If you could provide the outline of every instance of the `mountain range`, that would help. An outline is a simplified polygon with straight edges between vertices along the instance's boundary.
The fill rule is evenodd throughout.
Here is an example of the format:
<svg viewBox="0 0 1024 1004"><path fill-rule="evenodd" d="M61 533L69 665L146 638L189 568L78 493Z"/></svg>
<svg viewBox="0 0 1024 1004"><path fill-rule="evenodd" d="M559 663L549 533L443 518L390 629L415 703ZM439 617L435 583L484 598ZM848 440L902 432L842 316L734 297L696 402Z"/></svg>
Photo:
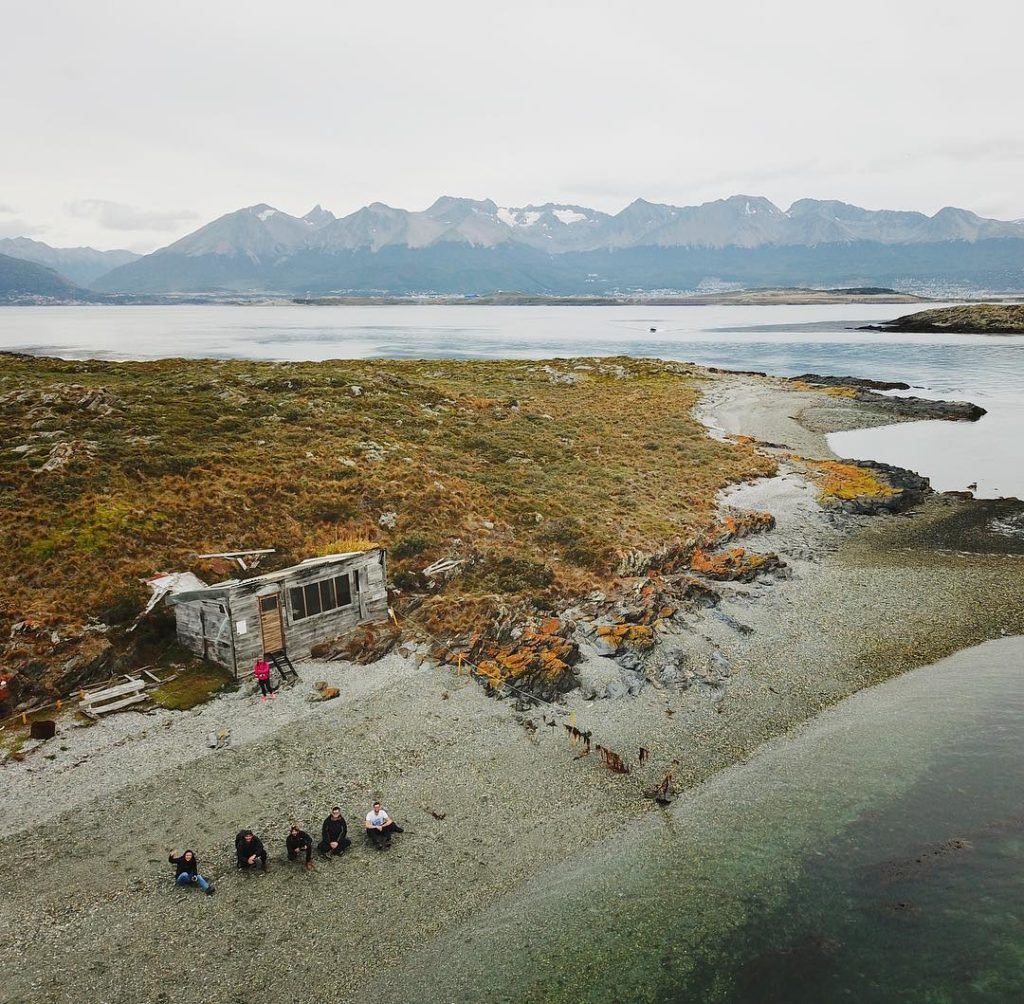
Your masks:
<svg viewBox="0 0 1024 1004"><path fill-rule="evenodd" d="M930 216L918 212L868 210L841 202L801 199L784 211L765 198L741 195L685 208L637 200L615 215L576 205L551 203L505 208L492 201L443 196L427 209L415 213L376 202L340 219L320 206L297 218L263 203L228 213L151 255L137 257L128 252L91 252L129 257L85 260L82 249L59 251L21 238L0 243L0 253L31 257L103 293L136 295L201 294L278 294L291 295L443 293L476 294L503 290L556 294L598 294L639 290L690 290L709 282L746 285L879 285L918 288L940 284L1003 290L1024 290L1024 221L1003 222L949 206ZM83 269L113 266L87 279ZM79 257L74 264L61 267L60 255Z"/></svg>
<svg viewBox="0 0 1024 1004"><path fill-rule="evenodd" d="M136 261L141 255L125 250L100 251L90 247L54 248L44 243L24 237L0 239L0 254L39 264L55 270L71 282L80 286L87 286L116 267Z"/></svg>
<svg viewBox="0 0 1024 1004"><path fill-rule="evenodd" d="M0 302L11 301L15 302L52 301L77 301L90 299L89 292L75 285L51 268L8 255L0 254Z"/></svg>

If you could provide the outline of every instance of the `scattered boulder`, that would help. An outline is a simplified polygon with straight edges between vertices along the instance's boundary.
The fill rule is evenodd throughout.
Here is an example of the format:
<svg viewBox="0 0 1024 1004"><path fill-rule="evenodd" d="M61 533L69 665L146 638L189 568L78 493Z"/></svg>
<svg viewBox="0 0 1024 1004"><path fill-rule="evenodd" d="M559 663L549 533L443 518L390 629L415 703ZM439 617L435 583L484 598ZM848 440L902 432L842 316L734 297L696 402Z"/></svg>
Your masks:
<svg viewBox="0 0 1024 1004"><path fill-rule="evenodd" d="M94 458L98 444L94 441L75 439L56 443L50 450L46 461L38 468L39 472L51 473L62 469L78 461L90 461Z"/></svg>

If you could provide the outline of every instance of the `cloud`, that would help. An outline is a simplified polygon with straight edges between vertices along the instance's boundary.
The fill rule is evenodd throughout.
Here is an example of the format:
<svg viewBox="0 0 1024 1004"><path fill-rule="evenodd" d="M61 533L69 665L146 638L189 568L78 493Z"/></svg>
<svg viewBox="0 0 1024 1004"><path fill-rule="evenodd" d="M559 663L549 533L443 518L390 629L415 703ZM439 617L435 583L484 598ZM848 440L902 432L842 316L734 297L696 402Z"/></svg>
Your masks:
<svg viewBox="0 0 1024 1004"><path fill-rule="evenodd" d="M17 212L14 208L8 205L0 203L0 215L12 215Z"/></svg>
<svg viewBox="0 0 1024 1004"><path fill-rule="evenodd" d="M47 232L50 228L45 225L32 223L22 218L9 215L15 211L3 206L0 210L0 215L10 218L0 219L0 238L37 237Z"/></svg>
<svg viewBox="0 0 1024 1004"><path fill-rule="evenodd" d="M72 202L67 207L69 213L76 218L94 220L103 228L121 231L174 231L183 223L198 219L198 214L190 210L167 211L139 210L127 205L100 199L85 199Z"/></svg>

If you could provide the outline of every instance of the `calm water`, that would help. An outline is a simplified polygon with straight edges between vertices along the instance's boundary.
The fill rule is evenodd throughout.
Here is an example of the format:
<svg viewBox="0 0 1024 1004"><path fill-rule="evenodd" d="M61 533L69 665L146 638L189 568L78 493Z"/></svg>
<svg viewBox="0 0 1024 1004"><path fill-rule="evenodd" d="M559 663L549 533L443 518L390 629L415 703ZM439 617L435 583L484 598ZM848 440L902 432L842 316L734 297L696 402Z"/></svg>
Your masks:
<svg viewBox="0 0 1024 1004"><path fill-rule="evenodd" d="M563 868L545 873L453 935L427 944L397 975L411 987L432 986L435 999L449 1001L654 1001L663 1004L826 1004L844 1000L864 1004L1010 1004L1024 1000L1024 678L1024 638L1009 638L987 644L857 695L809 723L797 736L771 743L746 765L723 773L661 814L612 837Z"/></svg>
<svg viewBox="0 0 1024 1004"><path fill-rule="evenodd" d="M1024 434L1024 337L1000 338L964 335L899 335L847 330L858 325L887 319L913 308L902 305L727 307L519 307L449 306L319 307L297 305L105 307L0 307L0 349L73 357L140 359L174 356L314 360L334 358L542 357L623 354L688 360L707 365L793 375L809 371L907 381L925 395L972 400L990 411L978 424L917 423L834 436L833 447L841 455L897 463L930 476L938 490L961 489L977 481L980 496L1024 495L1024 465L1016 461Z"/></svg>

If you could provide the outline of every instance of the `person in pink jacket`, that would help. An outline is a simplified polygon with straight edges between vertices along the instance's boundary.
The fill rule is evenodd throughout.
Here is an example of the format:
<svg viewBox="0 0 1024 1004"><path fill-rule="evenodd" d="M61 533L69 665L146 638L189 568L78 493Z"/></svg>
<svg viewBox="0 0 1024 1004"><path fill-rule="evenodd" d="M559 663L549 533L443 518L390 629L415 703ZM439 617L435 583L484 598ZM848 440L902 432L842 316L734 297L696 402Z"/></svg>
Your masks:
<svg viewBox="0 0 1024 1004"><path fill-rule="evenodd" d="M258 657L255 663L253 674L260 687L261 693L261 700L266 701L268 696L272 698L276 698L276 690L270 684L270 666L264 657Z"/></svg>

